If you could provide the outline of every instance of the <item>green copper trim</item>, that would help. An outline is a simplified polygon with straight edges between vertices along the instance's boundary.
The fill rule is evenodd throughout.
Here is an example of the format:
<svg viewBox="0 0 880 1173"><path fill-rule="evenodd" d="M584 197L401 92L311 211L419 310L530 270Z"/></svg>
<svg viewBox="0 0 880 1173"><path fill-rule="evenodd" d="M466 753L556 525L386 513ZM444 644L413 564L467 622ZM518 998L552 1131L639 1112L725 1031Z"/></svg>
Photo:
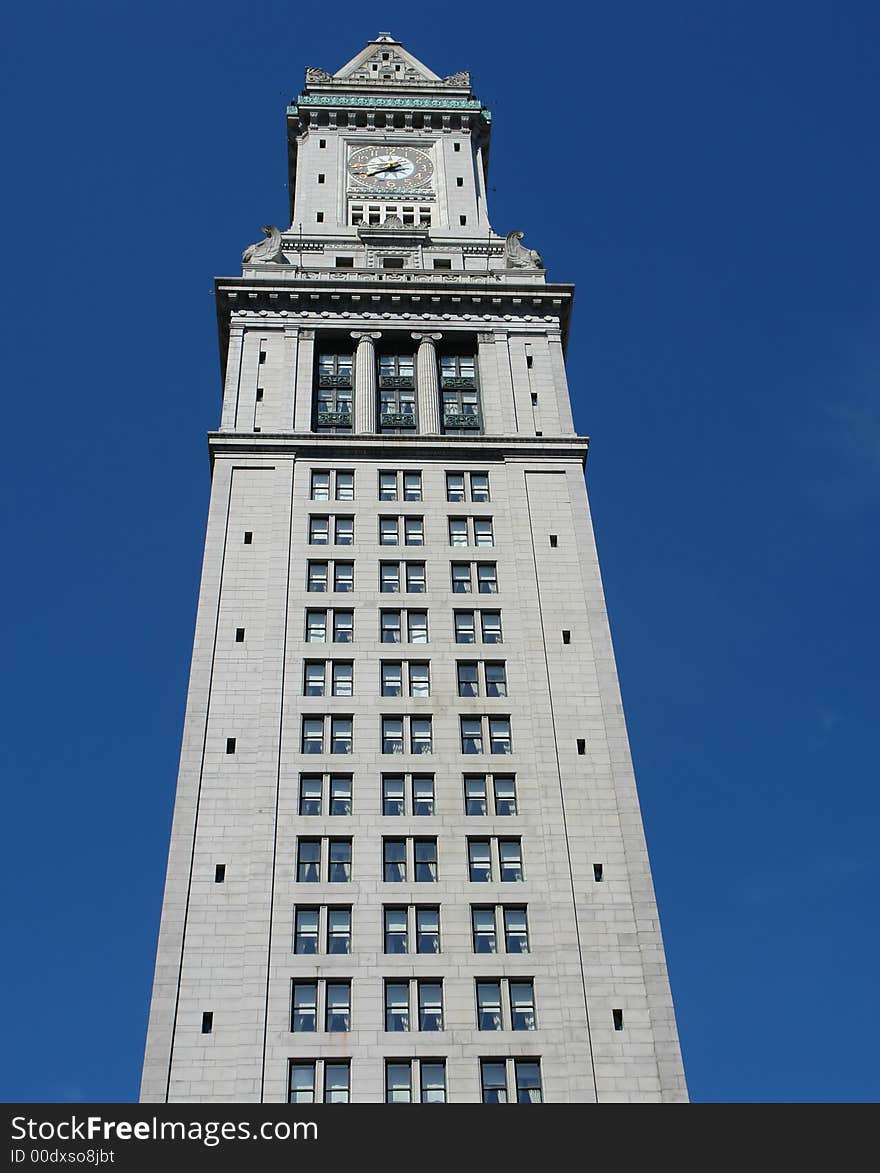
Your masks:
<svg viewBox="0 0 880 1173"><path fill-rule="evenodd" d="M288 106L288 114L295 114L299 106L363 106L376 108L385 107L446 109L483 111L485 117L489 118L489 112L482 109L480 101L471 99L399 97L342 94L336 95L308 95L302 94L297 97L297 105Z"/></svg>

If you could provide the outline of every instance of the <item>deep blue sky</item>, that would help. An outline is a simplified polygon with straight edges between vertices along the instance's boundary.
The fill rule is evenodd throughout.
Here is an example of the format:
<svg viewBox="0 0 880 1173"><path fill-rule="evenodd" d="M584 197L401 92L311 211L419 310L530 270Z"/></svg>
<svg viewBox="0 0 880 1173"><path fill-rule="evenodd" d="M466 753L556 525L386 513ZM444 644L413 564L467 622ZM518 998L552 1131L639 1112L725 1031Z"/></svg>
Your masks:
<svg viewBox="0 0 880 1173"><path fill-rule="evenodd" d="M695 1100L878 1100L877 899L878 504L880 500L880 316L877 4L685 0L510 6L447 3L434 23L434 6L385 2L375 19L354 3L31 3L7 13L1 65L7 170L0 194L4 232L3 676L4 872L2 1099L115 1101L137 1097L209 489L205 432L218 424L220 396L212 276L236 273L241 251L268 221L286 225L284 107L309 63L334 70L385 28L440 74L470 67L478 93L494 112L491 219L499 233L522 227L556 279L578 284L569 366L578 428L592 437L589 483L691 1094Z"/></svg>

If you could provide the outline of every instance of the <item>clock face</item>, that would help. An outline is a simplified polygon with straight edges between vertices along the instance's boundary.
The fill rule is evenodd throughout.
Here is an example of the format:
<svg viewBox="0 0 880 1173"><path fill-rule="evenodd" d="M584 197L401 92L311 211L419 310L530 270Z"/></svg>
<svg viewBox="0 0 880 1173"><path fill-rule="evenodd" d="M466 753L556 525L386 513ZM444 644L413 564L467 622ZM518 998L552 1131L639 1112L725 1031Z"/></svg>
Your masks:
<svg viewBox="0 0 880 1173"><path fill-rule="evenodd" d="M376 191L409 191L429 187L434 169L430 156L425 152L409 146L367 146L354 149L349 156L348 171L350 178L360 186Z"/></svg>

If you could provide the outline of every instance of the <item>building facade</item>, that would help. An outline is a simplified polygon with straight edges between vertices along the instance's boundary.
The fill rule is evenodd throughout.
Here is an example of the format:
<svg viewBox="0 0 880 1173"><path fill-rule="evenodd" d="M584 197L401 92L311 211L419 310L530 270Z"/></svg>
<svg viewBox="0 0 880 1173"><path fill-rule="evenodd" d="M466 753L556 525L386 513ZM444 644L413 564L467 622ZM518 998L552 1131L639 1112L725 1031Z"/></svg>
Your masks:
<svg viewBox="0 0 880 1173"><path fill-rule="evenodd" d="M224 382L221 426L209 436L213 484L141 1097L146 1102L534 1102L682 1101L687 1094L584 482L587 441L573 428L564 357L573 287L548 282L539 254L490 227L486 198L490 118L462 72L441 79L384 33L336 73L308 69L304 91L287 111L292 225L245 250L241 278L220 279L216 287Z"/></svg>

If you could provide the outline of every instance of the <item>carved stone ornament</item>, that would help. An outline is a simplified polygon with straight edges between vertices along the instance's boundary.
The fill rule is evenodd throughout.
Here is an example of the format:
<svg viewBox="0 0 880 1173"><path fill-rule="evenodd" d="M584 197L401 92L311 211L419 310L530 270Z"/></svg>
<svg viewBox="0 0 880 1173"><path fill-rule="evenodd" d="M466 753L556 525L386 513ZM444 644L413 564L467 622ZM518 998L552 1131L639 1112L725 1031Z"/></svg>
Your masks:
<svg viewBox="0 0 880 1173"><path fill-rule="evenodd" d="M261 229L267 239L249 246L244 251L242 255L242 263L274 263L283 264L287 263L282 252L281 234L277 226L267 225Z"/></svg>
<svg viewBox="0 0 880 1173"><path fill-rule="evenodd" d="M386 216L382 223L382 228L403 228L404 224L401 218L397 214L392 214Z"/></svg>
<svg viewBox="0 0 880 1173"><path fill-rule="evenodd" d="M305 73L305 78L306 84L315 84L325 82L332 81L332 76L323 69L316 67L307 67Z"/></svg>
<svg viewBox="0 0 880 1173"><path fill-rule="evenodd" d="M464 86L470 84L470 74L466 71L460 71L443 78L444 84L455 86Z"/></svg>
<svg viewBox="0 0 880 1173"><path fill-rule="evenodd" d="M543 269L544 265L540 254L535 250L526 248L520 243L524 233L519 230L514 230L507 235L504 248L506 268L528 268Z"/></svg>

